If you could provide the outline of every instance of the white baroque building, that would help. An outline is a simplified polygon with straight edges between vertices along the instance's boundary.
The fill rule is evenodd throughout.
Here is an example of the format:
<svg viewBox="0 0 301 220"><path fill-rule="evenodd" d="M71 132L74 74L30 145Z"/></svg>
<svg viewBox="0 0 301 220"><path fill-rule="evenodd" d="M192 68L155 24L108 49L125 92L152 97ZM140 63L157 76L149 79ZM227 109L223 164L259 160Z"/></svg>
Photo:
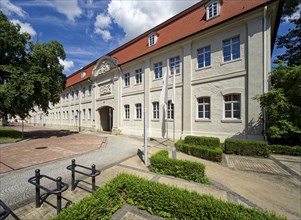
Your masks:
<svg viewBox="0 0 301 220"><path fill-rule="evenodd" d="M176 140L187 135L214 136L221 138L258 139L263 139L264 122L259 118L262 111L257 101L253 99L256 95L266 92L268 88L268 75L271 70L271 54L279 23L282 2L278 0L259 0L255 1L237 0L204 0L134 39L86 66L68 77L65 91L61 95L61 99L59 103L52 107L47 116L36 112L30 119L30 123L65 129L98 131L107 131L117 134L137 135L142 137L144 125L144 109L147 113L146 124L148 130L148 137L172 137L174 126ZM167 111L164 111L160 101L164 72L168 72L168 98ZM175 104L171 103L173 91L173 77L175 73Z"/></svg>

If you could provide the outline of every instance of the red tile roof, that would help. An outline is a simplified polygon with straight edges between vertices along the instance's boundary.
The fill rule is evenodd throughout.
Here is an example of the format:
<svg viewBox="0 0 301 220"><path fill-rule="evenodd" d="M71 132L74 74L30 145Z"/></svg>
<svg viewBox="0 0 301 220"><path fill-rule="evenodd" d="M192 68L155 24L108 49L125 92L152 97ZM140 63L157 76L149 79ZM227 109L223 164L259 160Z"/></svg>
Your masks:
<svg viewBox="0 0 301 220"><path fill-rule="evenodd" d="M111 52L108 55L118 59L118 65L123 64L161 48L199 32L209 28L249 11L261 6L269 2L273 2L275 0L221 0L220 16L206 22L206 10L205 5L207 1L200 2L179 14L159 25L141 35ZM66 88L90 77L93 68L96 61L94 61L82 70L88 72L84 78L79 77L81 76L81 69L72 75L67 79ZM148 35L155 31L158 35L158 39L155 45L148 47Z"/></svg>

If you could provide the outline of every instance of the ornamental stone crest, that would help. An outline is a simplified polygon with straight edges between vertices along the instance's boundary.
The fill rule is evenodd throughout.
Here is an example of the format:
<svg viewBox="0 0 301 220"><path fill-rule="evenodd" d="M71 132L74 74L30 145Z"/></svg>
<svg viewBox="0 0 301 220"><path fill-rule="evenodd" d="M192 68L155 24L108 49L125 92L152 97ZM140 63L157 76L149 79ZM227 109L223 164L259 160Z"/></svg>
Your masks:
<svg viewBox="0 0 301 220"><path fill-rule="evenodd" d="M100 58L97 62L92 71L93 77L95 77L104 74L108 72L112 69L116 67L117 67L117 60L111 57L107 56Z"/></svg>

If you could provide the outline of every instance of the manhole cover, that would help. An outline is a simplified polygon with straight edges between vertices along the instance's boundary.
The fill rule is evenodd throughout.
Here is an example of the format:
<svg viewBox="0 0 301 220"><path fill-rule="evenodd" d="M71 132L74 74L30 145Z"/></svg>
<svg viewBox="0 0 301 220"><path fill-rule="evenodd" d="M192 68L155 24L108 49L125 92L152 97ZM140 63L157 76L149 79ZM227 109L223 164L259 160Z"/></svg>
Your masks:
<svg viewBox="0 0 301 220"><path fill-rule="evenodd" d="M49 147L44 146L40 146L42 147L37 147L34 149L45 149Z"/></svg>

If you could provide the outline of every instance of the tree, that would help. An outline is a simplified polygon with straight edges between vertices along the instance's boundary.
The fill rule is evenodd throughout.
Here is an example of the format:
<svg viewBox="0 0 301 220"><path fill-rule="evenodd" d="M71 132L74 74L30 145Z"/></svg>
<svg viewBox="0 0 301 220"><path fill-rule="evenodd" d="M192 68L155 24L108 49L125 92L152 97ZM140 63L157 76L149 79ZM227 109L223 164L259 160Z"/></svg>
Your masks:
<svg viewBox="0 0 301 220"><path fill-rule="evenodd" d="M271 78L272 89L268 92L257 97L260 102L261 107L265 109L267 117L267 122L268 128L266 132L270 143L293 145L301 145L301 66L286 66L282 63L273 70Z"/></svg>
<svg viewBox="0 0 301 220"><path fill-rule="evenodd" d="M277 48L284 48L287 50L281 55L277 56L277 59L283 61L287 63L287 65L301 65L301 55L300 57L301 51L301 17L299 13L299 16L293 17L288 20L294 25L294 28L289 30L287 34L280 36L278 36L276 43L277 44ZM282 16L284 17L291 16L296 13L298 13L299 7L301 7L300 4L300 0L291 0L289 1L285 1L285 4L284 4ZM281 20L284 21L284 19Z"/></svg>
<svg viewBox="0 0 301 220"><path fill-rule="evenodd" d="M8 114L15 116L19 116L23 119L28 116L30 111L37 107L45 113L49 108L49 103L56 104L60 98L60 94L65 87L66 77L62 72L63 66L59 63L59 59L65 60L65 53L62 45L58 41L53 41L46 43L34 43L30 41L30 35L26 33L20 33L20 26L9 22L6 16L0 11L0 48L1 46L0 57L0 117L4 117Z"/></svg>

